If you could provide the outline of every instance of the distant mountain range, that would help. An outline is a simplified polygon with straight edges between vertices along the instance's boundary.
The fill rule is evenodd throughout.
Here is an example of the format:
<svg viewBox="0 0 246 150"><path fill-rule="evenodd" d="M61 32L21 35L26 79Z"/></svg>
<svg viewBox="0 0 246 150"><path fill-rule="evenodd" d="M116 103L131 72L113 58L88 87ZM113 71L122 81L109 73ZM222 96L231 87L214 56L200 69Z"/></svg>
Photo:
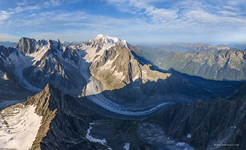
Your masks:
<svg viewBox="0 0 246 150"><path fill-rule="evenodd" d="M143 51L149 52L158 51L173 52L173 53L177 52L184 53L194 53L198 52L205 51L213 52L221 50L228 50L233 49L228 46L212 46L207 44L185 43L173 43L169 44L165 43L159 43L161 44L156 44L149 46L140 45L136 45L135 47Z"/></svg>
<svg viewBox="0 0 246 150"><path fill-rule="evenodd" d="M9 47L16 47L17 43L15 42L14 42L4 41L6 42L0 41L0 46ZM79 44L82 42L75 42L64 41L60 42L64 45L68 45L66 46Z"/></svg>
<svg viewBox="0 0 246 150"><path fill-rule="evenodd" d="M159 67L165 70L173 69L177 71L191 75L199 76L207 79L220 80L227 80L240 81L246 79L245 69L246 65L245 58L245 50L241 50L233 49L223 46L215 47L217 46L201 45L193 45L190 49L185 51L179 52L169 52L161 50L149 51L145 51L144 46L137 46L142 50L141 55Z"/></svg>
<svg viewBox="0 0 246 150"><path fill-rule="evenodd" d="M244 59L245 51L236 50L223 46L218 47L199 44L182 44L164 45L169 50L181 48L182 53L163 51L161 47L153 48L142 46L132 46L127 41L100 34L94 38L79 44L65 44L57 40L39 40L23 37L19 41L15 47L8 47L0 46L0 149L59 149L127 149L179 149L220 149L216 144L237 144L236 148L245 149L246 132L245 127L245 91ZM231 81L222 81L226 79ZM217 81L211 79L222 80Z"/></svg>
<svg viewBox="0 0 246 150"><path fill-rule="evenodd" d="M9 41L4 42L0 41L0 46L9 47L14 47L18 44L14 42L7 42Z"/></svg>
<svg viewBox="0 0 246 150"><path fill-rule="evenodd" d="M246 50L246 44L230 44L229 46L236 49L242 50Z"/></svg>

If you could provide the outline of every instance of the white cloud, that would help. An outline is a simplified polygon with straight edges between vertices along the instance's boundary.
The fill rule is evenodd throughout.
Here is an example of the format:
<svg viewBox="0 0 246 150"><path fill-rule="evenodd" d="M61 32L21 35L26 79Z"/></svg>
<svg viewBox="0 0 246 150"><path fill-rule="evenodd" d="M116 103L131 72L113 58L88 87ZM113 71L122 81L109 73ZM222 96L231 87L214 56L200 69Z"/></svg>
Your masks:
<svg viewBox="0 0 246 150"><path fill-rule="evenodd" d="M176 9L170 9L158 8L153 5L150 4L150 2L157 2L160 0L151 0L153 1L147 0L107 0L108 3L117 6L117 7L120 11L133 13L136 14L141 14L142 12L148 16L153 20L151 21L158 22L169 21L177 18L178 16L177 14L178 10Z"/></svg>
<svg viewBox="0 0 246 150"><path fill-rule="evenodd" d="M50 7L53 6L51 7L58 6L62 5L62 1L58 0L50 0L43 3L44 8L45 7Z"/></svg>
<svg viewBox="0 0 246 150"><path fill-rule="evenodd" d="M3 21L8 19L12 13L13 12L0 11L0 21Z"/></svg>
<svg viewBox="0 0 246 150"><path fill-rule="evenodd" d="M39 5L35 5L31 6L25 6L21 7L19 6L13 9L9 9L15 12L16 13L20 13L20 12L34 10L41 9L41 6Z"/></svg>
<svg viewBox="0 0 246 150"><path fill-rule="evenodd" d="M152 20L156 22L161 21L161 22L166 21L174 20L174 19L178 18L177 11L175 10L157 9L159 8L148 8L150 9L146 10L147 14L151 16Z"/></svg>
<svg viewBox="0 0 246 150"><path fill-rule="evenodd" d="M146 14L147 15L151 17L154 22L160 22L173 20L177 18L178 18L178 14L177 16L178 10L176 9L172 9L158 8L143 1L137 0L130 0L129 5L131 5L139 9L144 9Z"/></svg>

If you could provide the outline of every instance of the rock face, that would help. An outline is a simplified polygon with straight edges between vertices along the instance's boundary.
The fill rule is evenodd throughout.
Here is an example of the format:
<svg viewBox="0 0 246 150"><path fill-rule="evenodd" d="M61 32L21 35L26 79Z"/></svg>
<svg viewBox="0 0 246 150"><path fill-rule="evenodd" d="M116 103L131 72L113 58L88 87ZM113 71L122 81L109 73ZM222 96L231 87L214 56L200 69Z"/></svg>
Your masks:
<svg viewBox="0 0 246 150"><path fill-rule="evenodd" d="M111 48L105 51L102 55L97 61L93 62L91 66L90 67L91 74L99 80L104 83L104 89L106 90L110 90L119 89L139 79L144 83L148 81L153 81L157 82L158 79L162 79L164 80L171 76L171 74L167 73L162 73L157 71L151 70L149 66L147 65L141 65L134 57L129 49L123 46L119 45L116 46Z"/></svg>
<svg viewBox="0 0 246 150"><path fill-rule="evenodd" d="M179 104L171 106L165 110L157 116L151 121L153 121L161 125L163 129L166 136L171 137L177 141L182 141L187 143L196 149L200 150L207 149L245 149L246 129L245 130L246 117L245 113L246 109L246 102L245 98L233 101L217 99L213 101L197 101L193 103L186 105ZM234 146L221 146L224 144L234 144Z"/></svg>
<svg viewBox="0 0 246 150"><path fill-rule="evenodd" d="M19 41L16 47L18 49L24 54L30 54L36 52L37 52L38 48L37 46L38 46L36 41L35 39L31 39L23 37L19 40ZM39 43L43 45L44 44L43 42L45 41L39 41Z"/></svg>

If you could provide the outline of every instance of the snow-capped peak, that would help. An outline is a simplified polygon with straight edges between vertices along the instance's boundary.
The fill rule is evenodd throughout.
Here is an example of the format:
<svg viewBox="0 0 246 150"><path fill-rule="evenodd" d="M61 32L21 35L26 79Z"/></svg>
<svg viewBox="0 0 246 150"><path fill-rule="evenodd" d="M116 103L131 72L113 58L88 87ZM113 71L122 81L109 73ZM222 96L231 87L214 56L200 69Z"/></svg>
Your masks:
<svg viewBox="0 0 246 150"><path fill-rule="evenodd" d="M102 34L98 34L94 39L88 41L102 44L106 44L110 43L108 44L113 44L117 45L119 44L125 46L127 46L127 44L126 40L122 40L116 37L110 37Z"/></svg>
<svg viewBox="0 0 246 150"><path fill-rule="evenodd" d="M94 39L96 40L100 40L101 39L108 43L116 43L120 41L119 38L115 37L110 37L102 34L98 34Z"/></svg>

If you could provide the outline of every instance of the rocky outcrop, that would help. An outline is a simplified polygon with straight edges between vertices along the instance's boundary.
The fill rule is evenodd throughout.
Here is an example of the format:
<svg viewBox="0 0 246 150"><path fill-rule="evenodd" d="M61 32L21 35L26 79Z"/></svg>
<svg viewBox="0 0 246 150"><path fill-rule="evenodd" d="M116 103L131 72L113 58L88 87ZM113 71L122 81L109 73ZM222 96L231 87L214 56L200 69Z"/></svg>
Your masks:
<svg viewBox="0 0 246 150"><path fill-rule="evenodd" d="M30 54L34 52L37 52L38 49L37 44L35 39L31 39L24 37L22 37L19 41L16 47L16 48L22 52L24 54Z"/></svg>

